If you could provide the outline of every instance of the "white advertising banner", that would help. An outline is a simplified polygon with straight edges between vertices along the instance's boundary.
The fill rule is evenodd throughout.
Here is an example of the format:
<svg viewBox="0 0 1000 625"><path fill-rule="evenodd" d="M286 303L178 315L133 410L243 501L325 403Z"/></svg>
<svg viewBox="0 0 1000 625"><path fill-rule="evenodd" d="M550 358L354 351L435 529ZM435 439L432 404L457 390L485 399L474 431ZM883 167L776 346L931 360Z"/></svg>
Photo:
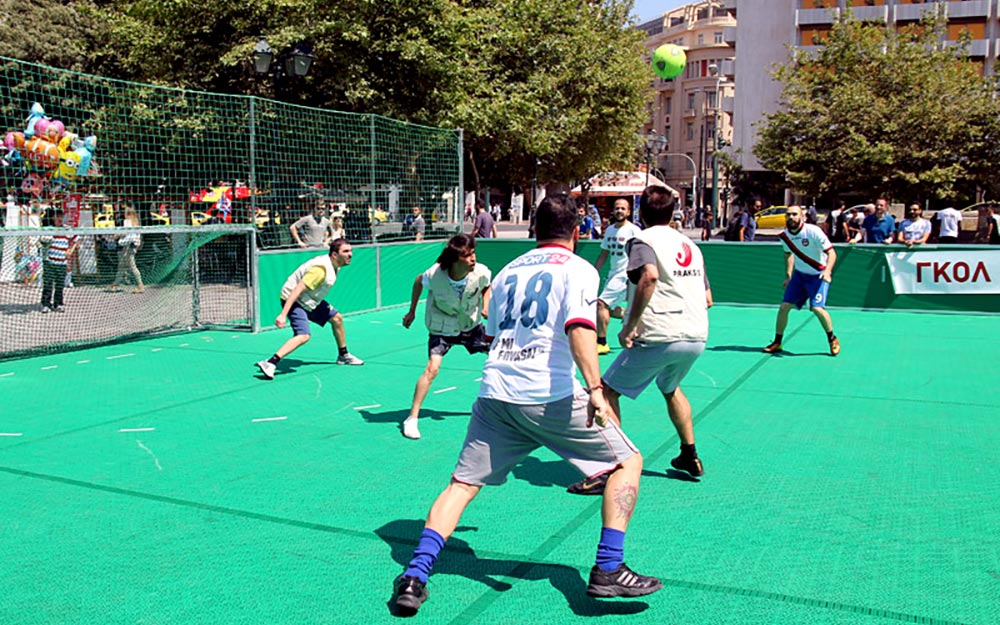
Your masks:
<svg viewBox="0 0 1000 625"><path fill-rule="evenodd" d="M886 259L889 266L895 294L1000 294L1000 250L964 251L940 251L903 252L886 253Z"/></svg>

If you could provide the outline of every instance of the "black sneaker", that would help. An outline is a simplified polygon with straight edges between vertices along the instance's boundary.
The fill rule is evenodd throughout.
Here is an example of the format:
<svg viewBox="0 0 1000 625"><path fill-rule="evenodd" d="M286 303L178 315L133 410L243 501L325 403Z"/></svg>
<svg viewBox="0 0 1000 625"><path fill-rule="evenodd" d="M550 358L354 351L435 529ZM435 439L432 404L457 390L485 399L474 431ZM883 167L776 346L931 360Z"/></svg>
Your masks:
<svg viewBox="0 0 1000 625"><path fill-rule="evenodd" d="M415 577L400 575L394 582L394 597L393 602L399 615L408 617L416 615L423 602L427 600L429 594L426 588L426 584Z"/></svg>
<svg viewBox="0 0 1000 625"><path fill-rule="evenodd" d="M699 477L705 474L701 460L696 456L692 458L687 458L682 455L673 458L670 463L672 467L678 470L687 472L689 474L694 477Z"/></svg>
<svg viewBox="0 0 1000 625"><path fill-rule="evenodd" d="M576 483L572 484L566 489L568 493L578 495L602 495L604 491L609 478L612 472L606 472L598 475L586 478Z"/></svg>
<svg viewBox="0 0 1000 625"><path fill-rule="evenodd" d="M601 597L636 597L650 594L662 588L662 582L654 577L640 575L628 568L626 564L622 563L614 571L606 571L595 565L591 570L587 592L588 596Z"/></svg>

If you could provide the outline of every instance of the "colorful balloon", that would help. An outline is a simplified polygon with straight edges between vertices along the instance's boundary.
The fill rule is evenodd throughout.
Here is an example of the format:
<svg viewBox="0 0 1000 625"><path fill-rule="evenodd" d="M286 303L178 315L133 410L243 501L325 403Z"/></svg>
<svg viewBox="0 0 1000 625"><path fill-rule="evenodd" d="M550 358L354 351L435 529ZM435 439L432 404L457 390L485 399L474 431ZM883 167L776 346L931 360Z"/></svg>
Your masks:
<svg viewBox="0 0 1000 625"><path fill-rule="evenodd" d="M42 105L36 102L31 105L29 115L26 121L26 127L24 133L25 138L33 137L36 131L36 126L38 121L44 119L45 113Z"/></svg>
<svg viewBox="0 0 1000 625"><path fill-rule="evenodd" d="M96 150L97 138L93 134L83 139L82 144L74 150L79 159L77 170L77 176L87 176L91 166L94 151Z"/></svg>
<svg viewBox="0 0 1000 625"><path fill-rule="evenodd" d="M31 164L33 168L48 170L55 168L58 164L60 156L58 146L51 142L36 136L26 141L24 149L24 158Z"/></svg>
<svg viewBox="0 0 1000 625"><path fill-rule="evenodd" d="M51 177L51 183L54 189L68 189L74 184L78 174L79 162L79 157L75 152L66 150L61 152L58 166L53 171Z"/></svg>

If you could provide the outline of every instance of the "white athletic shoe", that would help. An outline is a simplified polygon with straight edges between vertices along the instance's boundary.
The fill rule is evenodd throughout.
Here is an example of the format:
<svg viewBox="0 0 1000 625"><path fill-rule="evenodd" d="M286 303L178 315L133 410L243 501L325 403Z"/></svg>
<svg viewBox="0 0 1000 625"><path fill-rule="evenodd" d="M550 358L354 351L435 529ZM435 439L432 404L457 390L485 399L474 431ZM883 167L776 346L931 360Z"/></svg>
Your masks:
<svg viewBox="0 0 1000 625"><path fill-rule="evenodd" d="M256 363L256 365L260 370L263 375L268 379L274 379L275 369L276 371L276 365L272 363L267 360L263 360Z"/></svg>
<svg viewBox="0 0 1000 625"><path fill-rule="evenodd" d="M420 439L421 437L418 427L418 420L415 418L406 418L403 423L403 433L405 437L412 439Z"/></svg>
<svg viewBox="0 0 1000 625"><path fill-rule="evenodd" d="M338 357L336 364L341 365L350 365L359 366L364 364L364 361L349 353L347 353Z"/></svg>

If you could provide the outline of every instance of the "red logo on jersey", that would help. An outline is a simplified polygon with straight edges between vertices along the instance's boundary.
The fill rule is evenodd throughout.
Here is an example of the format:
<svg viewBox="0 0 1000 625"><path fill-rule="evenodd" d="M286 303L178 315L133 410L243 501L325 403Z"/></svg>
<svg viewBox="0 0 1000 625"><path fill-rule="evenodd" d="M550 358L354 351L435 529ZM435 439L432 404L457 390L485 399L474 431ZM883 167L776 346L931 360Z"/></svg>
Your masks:
<svg viewBox="0 0 1000 625"><path fill-rule="evenodd" d="M682 267L688 267L691 263L693 259L693 253L690 247L687 243L682 243L682 251L677 255L676 260L678 264Z"/></svg>

